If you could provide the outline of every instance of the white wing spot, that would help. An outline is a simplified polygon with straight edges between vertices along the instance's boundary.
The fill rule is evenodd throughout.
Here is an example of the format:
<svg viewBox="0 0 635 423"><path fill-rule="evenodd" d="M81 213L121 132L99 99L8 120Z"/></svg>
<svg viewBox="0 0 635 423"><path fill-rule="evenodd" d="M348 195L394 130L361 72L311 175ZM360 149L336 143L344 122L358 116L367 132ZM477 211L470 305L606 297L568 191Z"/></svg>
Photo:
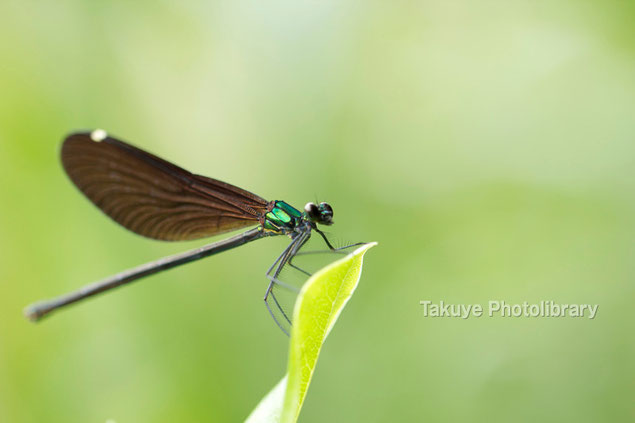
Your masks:
<svg viewBox="0 0 635 423"><path fill-rule="evenodd" d="M92 131L90 135L90 137L93 141L97 142L101 142L102 141L108 137L108 135L106 131L102 129L97 129L93 131Z"/></svg>

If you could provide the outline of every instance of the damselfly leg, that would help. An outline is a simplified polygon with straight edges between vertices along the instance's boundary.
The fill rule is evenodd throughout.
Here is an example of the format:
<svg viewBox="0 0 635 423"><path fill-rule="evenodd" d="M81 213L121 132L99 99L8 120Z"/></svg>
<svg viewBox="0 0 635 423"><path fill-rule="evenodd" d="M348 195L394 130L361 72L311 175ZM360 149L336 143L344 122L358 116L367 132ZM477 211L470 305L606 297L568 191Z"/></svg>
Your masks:
<svg viewBox="0 0 635 423"><path fill-rule="evenodd" d="M265 303L269 312L276 323L285 334L289 335L292 322L292 313L295 300L302 284L316 271L333 261L332 254L347 254L351 248L365 243L356 243L337 248L333 247L324 234L318 230L328 249L311 251L300 251L307 243L311 236L311 231L307 231L297 234L289 245L270 267L266 275L269 280L269 284L264 297ZM300 256L316 256L323 255L323 260L313 260L313 263L303 263L299 265L294 263L294 259ZM291 269L297 272L298 276L293 283L281 280L291 275L284 269ZM284 270L286 277L280 277ZM310 271L305 268L310 265Z"/></svg>
<svg viewBox="0 0 635 423"><path fill-rule="evenodd" d="M269 280L269 284L266 291L264 298L265 303L269 312L276 323L284 333L288 336L290 332L293 306L295 299L300 288L284 282L279 279L279 275L290 260L310 238L310 229L296 235L288 246L268 270L266 275Z"/></svg>

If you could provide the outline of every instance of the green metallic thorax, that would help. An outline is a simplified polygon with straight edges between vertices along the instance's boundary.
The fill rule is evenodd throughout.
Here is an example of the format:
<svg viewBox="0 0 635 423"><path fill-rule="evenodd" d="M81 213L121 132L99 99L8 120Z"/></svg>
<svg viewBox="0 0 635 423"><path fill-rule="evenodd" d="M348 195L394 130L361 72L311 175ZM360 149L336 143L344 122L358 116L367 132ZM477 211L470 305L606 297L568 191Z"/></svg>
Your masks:
<svg viewBox="0 0 635 423"><path fill-rule="evenodd" d="M266 230L277 232L285 232L294 229L303 218L303 213L302 213L290 205L283 201L275 201L271 210L265 216L265 221L262 227Z"/></svg>

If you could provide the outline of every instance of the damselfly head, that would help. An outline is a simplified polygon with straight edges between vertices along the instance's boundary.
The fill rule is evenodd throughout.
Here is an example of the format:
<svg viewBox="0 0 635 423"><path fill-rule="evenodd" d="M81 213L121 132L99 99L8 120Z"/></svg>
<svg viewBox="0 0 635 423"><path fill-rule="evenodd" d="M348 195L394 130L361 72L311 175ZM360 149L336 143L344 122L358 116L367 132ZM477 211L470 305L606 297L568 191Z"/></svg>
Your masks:
<svg viewBox="0 0 635 423"><path fill-rule="evenodd" d="M333 209L328 203L322 202L318 205L312 202L306 204L304 209L306 213L310 220L316 223L327 225L330 225L334 222L332 221L333 215Z"/></svg>

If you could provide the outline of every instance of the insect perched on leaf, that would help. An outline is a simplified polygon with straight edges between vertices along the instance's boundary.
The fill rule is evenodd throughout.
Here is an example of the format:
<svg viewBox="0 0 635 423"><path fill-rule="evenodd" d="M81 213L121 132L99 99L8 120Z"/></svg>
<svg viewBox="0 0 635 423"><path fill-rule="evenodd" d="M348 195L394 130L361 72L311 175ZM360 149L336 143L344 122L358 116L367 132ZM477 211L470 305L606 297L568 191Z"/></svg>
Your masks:
<svg viewBox="0 0 635 423"><path fill-rule="evenodd" d="M250 192L218 180L194 174L156 156L110 136L103 129L90 132L73 133L62 144L61 159L66 173L83 194L113 220L131 231L149 238L171 241L192 240L212 236L255 225L256 227L229 238L183 253L163 258L117 274L65 295L27 307L24 314L32 320L38 320L57 309L152 274L218 253L265 237L283 235L289 236L292 240L265 274L269 281L264 300L273 318L283 331L288 334L286 327L291 323L290 317L281 305L276 295L276 287L286 285L277 278L286 265L307 273L291 262L314 232L318 233L331 251L337 251L317 225L332 225L334 212L329 204L308 202L302 212L283 201L268 201Z"/></svg>

